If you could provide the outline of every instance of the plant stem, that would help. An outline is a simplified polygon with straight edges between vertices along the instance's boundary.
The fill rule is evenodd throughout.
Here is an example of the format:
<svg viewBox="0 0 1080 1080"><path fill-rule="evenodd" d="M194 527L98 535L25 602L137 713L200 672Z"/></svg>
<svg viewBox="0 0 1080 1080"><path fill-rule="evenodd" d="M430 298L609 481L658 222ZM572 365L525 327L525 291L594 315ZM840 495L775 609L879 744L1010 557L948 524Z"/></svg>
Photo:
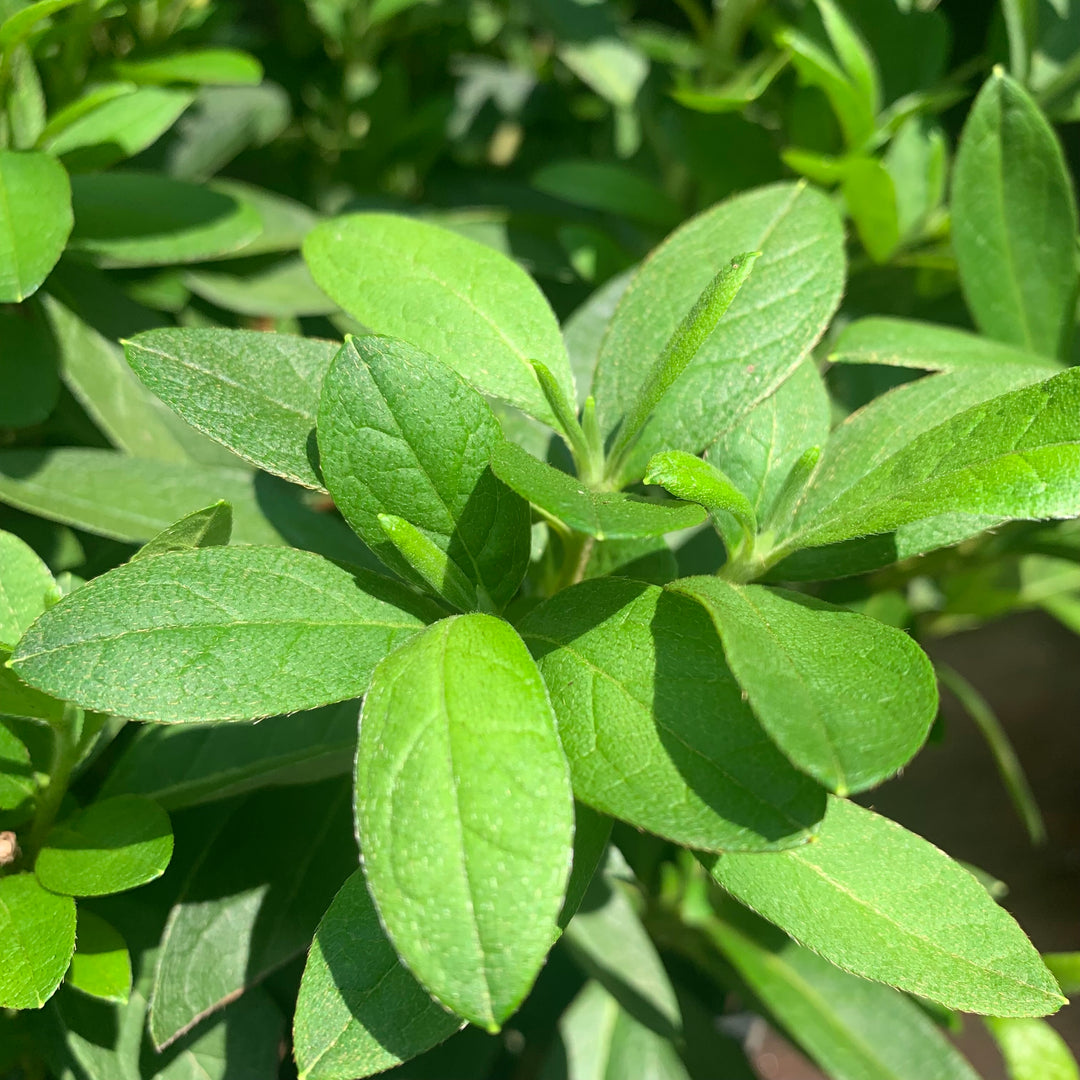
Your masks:
<svg viewBox="0 0 1080 1080"><path fill-rule="evenodd" d="M30 866L53 825L68 786L72 771L78 759L82 711L69 703L65 708L62 719L51 725L54 742L48 783L38 802L38 806L24 850L24 858Z"/></svg>

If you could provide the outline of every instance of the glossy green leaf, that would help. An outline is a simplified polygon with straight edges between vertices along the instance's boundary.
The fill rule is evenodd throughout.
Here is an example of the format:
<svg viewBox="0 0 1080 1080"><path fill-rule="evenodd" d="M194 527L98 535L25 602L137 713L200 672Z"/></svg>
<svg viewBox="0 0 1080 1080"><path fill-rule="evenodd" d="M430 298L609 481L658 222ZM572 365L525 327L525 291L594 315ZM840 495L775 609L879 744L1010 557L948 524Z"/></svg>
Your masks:
<svg viewBox="0 0 1080 1080"><path fill-rule="evenodd" d="M294 1053L301 1080L348 1080L377 1073L406 1060L445 1040L462 1026L462 1021L433 1001L400 960L381 925L362 872L357 870L344 884L318 926L301 982L293 1029Z"/></svg>
<svg viewBox="0 0 1080 1080"><path fill-rule="evenodd" d="M70 183L63 166L50 155L44 153L1 150L0 156L0 303L20 302L36 291L59 259L72 228L72 196Z"/></svg>
<svg viewBox="0 0 1080 1080"><path fill-rule="evenodd" d="M160 877L168 865L173 851L173 837L168 815L154 801L141 796L127 795L96 802L53 828L33 865L38 879L50 891L71 896L100 896L131 889Z"/></svg>
<svg viewBox="0 0 1080 1080"><path fill-rule="evenodd" d="M0 311L0 381L6 390L0 400L0 428L25 428L45 422L57 405L61 390L57 343L38 301L34 299L18 307L7 307Z"/></svg>
<svg viewBox="0 0 1080 1080"><path fill-rule="evenodd" d="M784 544L793 548L827 544L857 536L887 532L904 525L948 513L977 517L985 520L1067 518L1080 513L1080 377L1076 371L1068 371L1039 384L1007 393L964 411L936 427L926 430L869 470L829 501L815 480ZM819 472L824 473L838 458L828 452Z"/></svg>
<svg viewBox="0 0 1080 1080"><path fill-rule="evenodd" d="M74 171L103 169L125 158L132 157L148 147L169 130L192 102L194 96L190 92L151 87L144 87L125 94L110 97L72 121L54 134L41 140L39 146L60 158Z"/></svg>
<svg viewBox="0 0 1080 1080"><path fill-rule="evenodd" d="M340 347L334 342L246 330L169 328L144 332L124 343L126 359L145 385L196 429L205 433L256 466L310 488L323 489L317 463L314 431L320 389L329 364Z"/></svg>
<svg viewBox="0 0 1080 1080"><path fill-rule="evenodd" d="M36 790L36 785L29 752L27 748L12 730L9 724L0 720L0 811L12 810L29 803ZM3 669L0 669L0 712L5 712L6 700ZM6 655L0 651L0 658Z"/></svg>
<svg viewBox="0 0 1080 1080"><path fill-rule="evenodd" d="M839 300L844 274L842 227L836 210L824 195L802 185L781 184L759 189L721 203L680 227L642 266L621 299L603 343L593 386L601 428L607 434L616 426L637 395L643 378L683 317L718 270L741 251L762 250L751 275L727 314L658 407L631 459L628 476L640 477L650 456L659 450L679 449L698 454L739 423L742 415L779 386L799 365L823 331Z"/></svg>
<svg viewBox="0 0 1080 1080"><path fill-rule="evenodd" d="M0 1008L35 1009L44 1005L64 977L75 947L76 917L75 902L69 897L56 895L43 889L32 874L23 873L0 877Z"/></svg>
<svg viewBox="0 0 1080 1080"><path fill-rule="evenodd" d="M934 669L923 651L908 634L866 616L800 594L751 585L741 587L713 577L697 577L675 582L670 588L698 600L708 612L723 643L725 657L763 727L792 763L838 794L862 791L879 783L903 767L923 745L937 713L938 699Z"/></svg>
<svg viewBox="0 0 1080 1080"><path fill-rule="evenodd" d="M421 603L404 588L363 570L351 573L312 553L276 548L215 547L155 557L120 566L75 591L41 617L22 640L12 665L28 683L84 706L129 717L165 721L247 719L310 708L363 695L375 663L422 627Z"/></svg>
<svg viewBox="0 0 1080 1080"><path fill-rule="evenodd" d="M500 398L547 422L554 420L528 360L537 359L550 369L569 399L573 399L573 380L556 319L546 299L526 273L504 255L441 227L402 217L379 214L363 214L338 218L315 227L304 240L304 253L317 284L338 304L374 332L400 337L451 366L479 391Z"/></svg>
<svg viewBox="0 0 1080 1080"><path fill-rule="evenodd" d="M256 725L230 724L142 725L111 770L100 793L102 797L130 793L147 795L169 810L227 798L268 786L307 783L350 772L354 762L359 701L347 701L314 711L268 718Z"/></svg>
<svg viewBox="0 0 1080 1080"><path fill-rule="evenodd" d="M684 845L703 850L764 850L804 843L824 812L824 792L785 761L753 716L725 662L720 639L703 608L678 593L619 579L600 579L563 591L530 613L520 624L521 633L538 661L558 719L560 737L570 764L576 798L596 809Z"/></svg>
<svg viewBox="0 0 1080 1080"><path fill-rule="evenodd" d="M403 342L381 337L350 338L334 360L324 381L318 415L318 447L326 484L345 519L386 564L412 580L427 583L389 534L379 515L400 518L434 545L469 582L480 587L496 608L502 608L516 592L529 562L530 514L527 503L497 478L490 466L492 451L504 441L499 425L483 398L448 366Z"/></svg>
<svg viewBox="0 0 1080 1080"><path fill-rule="evenodd" d="M29 545L13 534L0 530L0 647L12 648L27 628L46 608L60 596L50 571Z"/></svg>
<svg viewBox="0 0 1080 1080"><path fill-rule="evenodd" d="M353 834L350 784L342 778L320 784L256 793L222 815L172 909L161 941L151 1000L148 1031L159 1050L190 1030L200 1019L222 1006L308 948L320 919L344 880L357 868L358 858Z"/></svg>
<svg viewBox="0 0 1080 1080"><path fill-rule="evenodd" d="M222 500L202 509L194 511L167 528L153 538L132 557L132 561L157 555L199 548L228 545L232 529L232 510L228 503Z"/></svg>
<svg viewBox="0 0 1080 1080"><path fill-rule="evenodd" d="M367 879L384 925L402 959L439 1002L477 1024L496 1031L529 991L553 939L572 860L573 810L570 780L544 684L524 645L507 623L478 613L441 621L390 656L378 666L362 709L357 760L357 830Z"/></svg>
<svg viewBox="0 0 1080 1080"><path fill-rule="evenodd" d="M80 908L77 914L76 949L65 979L67 984L93 997L122 1004L127 1003L132 983L132 972L130 955L124 939L112 925L93 912Z"/></svg>
<svg viewBox="0 0 1080 1080"><path fill-rule="evenodd" d="M674 1045L626 1012L615 998L597 982L589 982L573 1001L559 1022L558 1035L541 1074L542 1080L689 1080L689 1075Z"/></svg>
<svg viewBox="0 0 1080 1080"><path fill-rule="evenodd" d="M970 873L931 844L888 820L845 800L833 797L816 842L786 851L760 854L726 854L705 860L713 877L728 892L789 934L795 940L848 972L889 984L959 1010L1009 1016L1043 1015L1057 1010L1064 1001L1040 957L1017 924Z"/></svg>
<svg viewBox="0 0 1080 1080"><path fill-rule="evenodd" d="M1052 129L1025 90L1011 78L995 70L973 105L959 144L952 187L952 237L965 296L978 327L991 338L1050 357L1062 356L1072 335L1078 278L1076 236L1078 227L1075 197L1062 153Z"/></svg>
<svg viewBox="0 0 1080 1080"><path fill-rule="evenodd" d="M143 84L188 83L226 85L256 85L262 80L262 66L253 56L240 50L221 48L200 48L151 59L119 61L112 66L119 77Z"/></svg>
<svg viewBox="0 0 1080 1080"><path fill-rule="evenodd" d="M849 324L836 339L830 358L833 363L883 365L934 371L969 371L989 376L997 368L1031 372L1032 379L1047 378L1061 370L1059 363L1039 354L994 341L963 330L920 321L882 317L867 317Z"/></svg>
<svg viewBox="0 0 1080 1080"><path fill-rule="evenodd" d="M1045 1021L1036 1019L1002 1018L988 1018L986 1023L1001 1051L1011 1080L1079 1080L1080 1068L1069 1046L1059 1033Z"/></svg>
<svg viewBox="0 0 1080 1080"><path fill-rule="evenodd" d="M608 991L631 1016L664 1037L678 1040L683 1030L678 1000L662 961L635 908L627 882L633 881L633 873L617 849L609 847L605 866L595 876L578 912L566 928L564 937L579 965Z"/></svg>
<svg viewBox="0 0 1080 1080"><path fill-rule="evenodd" d="M277 545L291 543L355 565L376 565L375 560L343 523L306 505L295 488L277 479L239 468L154 461L91 448L64 448L52 450L0 451L0 502L98 534L133 543L144 543L185 515L215 500L226 500L233 509L233 542L241 544Z"/></svg>
<svg viewBox="0 0 1080 1080"><path fill-rule="evenodd" d="M69 247L97 257L103 265L141 267L196 262L232 254L259 235L262 225L258 212L249 205L224 193L155 174L115 171L104 174L77 175L71 183L75 223Z"/></svg>
<svg viewBox="0 0 1080 1080"><path fill-rule="evenodd" d="M833 1080L978 1080L975 1072L921 1007L896 990L849 974L788 940L766 945L730 923L718 921L710 927L710 934L767 1011Z"/></svg>
<svg viewBox="0 0 1080 1080"><path fill-rule="evenodd" d="M700 505L670 500L652 501L636 495L592 491L576 478L540 461L515 444L503 441L494 446L491 461L492 470L504 483L549 516L572 528L601 540L656 536L701 524L707 514Z"/></svg>

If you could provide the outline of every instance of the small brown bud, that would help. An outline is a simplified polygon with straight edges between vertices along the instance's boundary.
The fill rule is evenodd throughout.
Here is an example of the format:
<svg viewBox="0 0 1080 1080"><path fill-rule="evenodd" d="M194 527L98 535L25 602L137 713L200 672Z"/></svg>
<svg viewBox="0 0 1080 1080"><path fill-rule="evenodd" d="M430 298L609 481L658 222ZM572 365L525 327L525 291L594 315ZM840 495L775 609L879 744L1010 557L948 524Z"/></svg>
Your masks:
<svg viewBox="0 0 1080 1080"><path fill-rule="evenodd" d="M20 853L19 847L16 834L11 831L0 831L0 866L7 866L14 862Z"/></svg>

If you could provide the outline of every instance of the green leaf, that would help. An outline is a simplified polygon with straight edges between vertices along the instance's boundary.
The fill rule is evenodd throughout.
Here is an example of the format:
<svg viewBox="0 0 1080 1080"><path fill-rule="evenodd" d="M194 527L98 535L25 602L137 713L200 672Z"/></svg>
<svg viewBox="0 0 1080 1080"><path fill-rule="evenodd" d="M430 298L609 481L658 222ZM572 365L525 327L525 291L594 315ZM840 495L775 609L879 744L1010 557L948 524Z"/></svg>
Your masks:
<svg viewBox="0 0 1080 1080"><path fill-rule="evenodd" d="M329 299L315 283L307 266L299 256L291 256L266 265L261 262L226 272L203 269L186 273L182 282L195 295L227 311L255 318L283 319L339 313L338 305ZM247 247L241 254L249 254Z"/></svg>
<svg viewBox="0 0 1080 1080"><path fill-rule="evenodd" d="M672 1043L643 1024L622 1008L617 1000L597 982L588 982L559 1021L558 1037L541 1074L542 1080L679 1080L689 1080L689 1075Z"/></svg>
<svg viewBox="0 0 1080 1080"><path fill-rule="evenodd" d="M75 902L69 897L56 895L43 889L33 875L24 873L0 877L0 1008L35 1009L44 1005L64 977L75 947L76 917Z"/></svg>
<svg viewBox="0 0 1080 1080"><path fill-rule="evenodd" d="M0 401L0 428L25 428L45 422L57 405L61 390L58 368L57 344L37 300L33 299L19 307L0 308L0 381L6 390Z"/></svg>
<svg viewBox="0 0 1080 1080"><path fill-rule="evenodd" d="M65 707L63 702L31 688L17 676L15 672L6 666L11 654L10 649L0 648L0 716L41 720L53 723L58 722L63 718ZM15 805L21 804L23 800L17 796L17 790L9 790L11 794L0 798L15 798ZM30 792L34 787L32 779L24 779L18 785L28 784ZM27 770L27 778L33 775Z"/></svg>
<svg viewBox="0 0 1080 1080"><path fill-rule="evenodd" d="M882 92L879 75L874 55L854 24L834 0L815 0L815 4L821 17L830 43L851 82L857 87L871 114L875 116L881 107Z"/></svg>
<svg viewBox="0 0 1080 1080"><path fill-rule="evenodd" d="M220 800L268 786L309 783L352 771L355 754L358 701L348 701L305 713L267 718L256 725L187 724L142 726L113 766L101 790L101 798L130 793L148 795L169 811L201 803Z"/></svg>
<svg viewBox="0 0 1080 1080"><path fill-rule="evenodd" d="M33 797L37 787L28 749L4 721L0 721L0 811L14 810L28 804ZM0 668L0 711L6 711L4 671Z"/></svg>
<svg viewBox="0 0 1080 1080"><path fill-rule="evenodd" d="M664 398L634 450L626 476L640 477L652 453L676 448L697 454L738 425L743 414L773 391L799 366L826 326L839 300L844 276L843 231L836 209L824 195L803 185L782 184L765 187L717 205L680 227L643 265L621 298L603 343L593 386L601 429L608 435L632 404L651 365L709 281L740 251L762 250L752 274L723 320Z"/></svg>
<svg viewBox="0 0 1080 1080"><path fill-rule="evenodd" d="M375 560L342 522L303 503L296 488L248 469L145 460L93 448L0 451L0 502L101 535L137 544L146 542L186 514L222 498L233 508L233 542L241 544L277 545L290 543L300 547L317 549L328 557L360 565L375 565Z"/></svg>
<svg viewBox="0 0 1080 1080"><path fill-rule="evenodd" d="M564 321L562 331L578 393L577 402L582 407L591 391L594 372L608 326L619 302L636 272L636 268L632 268L611 279L599 288Z"/></svg>
<svg viewBox="0 0 1080 1080"><path fill-rule="evenodd" d="M161 943L154 979L148 1030L159 1051L190 1030L199 1020L232 1000L308 948L320 919L346 878L356 869L358 859L352 825L351 784L342 778L325 783L257 793L221 815L170 914Z"/></svg>
<svg viewBox="0 0 1080 1080"><path fill-rule="evenodd" d="M14 534L0 530L0 647L12 648L32 622L53 602L59 598L59 591L48 568L28 545Z"/></svg>
<svg viewBox="0 0 1080 1080"><path fill-rule="evenodd" d="M612 819L595 811L579 802L575 802L575 821L573 855L571 872L558 922L561 929L565 929L580 907L607 849L613 825Z"/></svg>
<svg viewBox="0 0 1080 1080"><path fill-rule="evenodd" d="M782 523L784 506L778 505L787 480L807 450L825 445L830 429L830 404L824 383L812 360L800 365L776 390L743 416L739 424L713 444L708 457L749 501L762 527Z"/></svg>
<svg viewBox="0 0 1080 1080"><path fill-rule="evenodd" d="M0 25L0 48L6 52L28 38L42 20L80 1L78 0L36 0L8 17Z"/></svg>
<svg viewBox="0 0 1080 1080"><path fill-rule="evenodd" d="M503 440L499 425L483 398L446 365L406 343L383 337L350 338L335 358L324 381L318 415L318 447L327 486L346 520L382 561L411 580L428 583L388 535L379 515L401 518L435 546L468 581L480 587L496 608L501 608L513 597L528 567L531 519L527 503L498 479L490 467L492 452Z"/></svg>
<svg viewBox="0 0 1080 1080"><path fill-rule="evenodd" d="M391 655L378 666L362 709L357 764L357 830L367 879L384 925L403 961L437 999L460 1015L493 1031L516 1009L532 985L552 943L570 869L574 818L570 781L544 685L524 645L509 625L488 615L473 614L443 620Z"/></svg>
<svg viewBox="0 0 1080 1080"><path fill-rule="evenodd" d="M127 1003L132 983L131 959L124 939L112 925L92 912L79 908L77 915L76 949L66 976L66 983L87 994L107 1001Z"/></svg>
<svg viewBox="0 0 1080 1080"><path fill-rule="evenodd" d="M1075 197L1062 152L1053 131L1023 87L999 71L995 71L976 98L959 143L952 187L952 238L965 297L978 327L991 338L1050 357L1064 356L1072 335L1078 279L1076 236L1078 227Z"/></svg>
<svg viewBox="0 0 1080 1080"><path fill-rule="evenodd" d="M143 84L188 83L222 85L256 85L261 81L263 72L261 64L251 55L236 49L218 48L199 48L153 59L117 61L112 67L120 78Z"/></svg>
<svg viewBox="0 0 1080 1080"><path fill-rule="evenodd" d="M309 488L324 490L315 459L315 422L320 390L329 365L340 346L334 342L247 330L170 328L143 332L124 344L126 358L144 384L188 423L259 467Z"/></svg>
<svg viewBox="0 0 1080 1080"><path fill-rule="evenodd" d="M71 182L75 222L69 247L96 257L104 266L142 267L196 262L233 254L259 235L262 225L258 212L246 203L224 193L155 174L115 171L104 174L77 175Z"/></svg>
<svg viewBox="0 0 1080 1080"><path fill-rule="evenodd" d="M43 298L43 305L58 348L63 381L97 427L114 446L136 457L175 462L198 462L210 465L238 465L235 457L191 428L144 387L124 360L123 351L50 294ZM81 289L82 298L92 306L99 301L89 289Z"/></svg>
<svg viewBox="0 0 1080 1080"><path fill-rule="evenodd" d="M570 159L545 164L532 176L531 184L538 190L570 203L659 227L669 227L681 217L679 208L662 189L637 171L624 165L581 159Z"/></svg>
<svg viewBox="0 0 1080 1080"><path fill-rule="evenodd" d="M578 479L538 460L515 444L503 441L494 446L491 458L491 467L497 477L547 515L578 531L601 540L656 536L701 524L707 518L704 509L698 505L671 500L651 501L640 496L590 490Z"/></svg>
<svg viewBox="0 0 1080 1080"><path fill-rule="evenodd" d="M50 891L71 896L100 896L131 889L160 877L168 865L173 851L173 837L168 815L154 801L141 796L127 795L96 802L62 822L50 832L34 864L36 878Z"/></svg>
<svg viewBox="0 0 1080 1080"><path fill-rule="evenodd" d="M846 971L914 993L958 1010L1009 1016L1042 1015L1057 1010L1064 1001L1040 957L1011 916L998 906L975 878L937 848L885 818L845 800L833 797L816 842L786 851L751 855L730 853L705 860L711 874L723 888L805 946Z"/></svg>
<svg viewBox="0 0 1080 1080"><path fill-rule="evenodd" d="M599 579L564 590L528 614L519 627L538 662L554 706L563 747L569 760L576 798L594 808L676 842L702 850L764 850L804 843L824 811L824 791L790 767L754 718L726 664L720 640L704 609L687 597L652 586L615 579Z"/></svg>
<svg viewBox="0 0 1080 1080"><path fill-rule="evenodd" d="M898 247L901 238L897 190L889 171L880 160L872 158L856 158L845 165L842 189L847 209L852 218L861 242L873 261L879 264L887 263Z"/></svg>
<svg viewBox="0 0 1080 1080"><path fill-rule="evenodd" d="M1080 993L1080 952L1054 953L1044 954L1043 959L1060 985L1062 992L1068 996L1074 996Z"/></svg>
<svg viewBox="0 0 1080 1080"><path fill-rule="evenodd" d="M1078 1080L1080 1073L1076 1059L1064 1039L1046 1021L1035 1019L988 1018L986 1023L1004 1057L1010 1080Z"/></svg>
<svg viewBox="0 0 1080 1080"><path fill-rule="evenodd" d="M132 561L161 554L207 547L227 545L231 536L232 524L232 508L223 499L207 507L190 513L154 537L132 557Z"/></svg>
<svg viewBox="0 0 1080 1080"><path fill-rule="evenodd" d="M39 140L38 146L63 160L68 169L79 172L103 169L122 159L134 156L152 144L172 126L193 101L191 92L146 87L108 98L69 122L60 130Z"/></svg>
<svg viewBox="0 0 1080 1080"><path fill-rule="evenodd" d="M297 1001L293 1031L294 1053L301 1080L349 1080L357 1076L368 1076L394 1066L442 1042L462 1026L462 1021L433 1001L400 960L381 925L361 871L356 871L344 884L319 924L306 964Z"/></svg>
<svg viewBox="0 0 1080 1080"><path fill-rule="evenodd" d="M850 975L790 941L767 945L729 923L718 920L710 925L710 934L770 1015L833 1080L977 1080L977 1075L922 1008L894 989Z"/></svg>
<svg viewBox="0 0 1080 1080"><path fill-rule="evenodd" d="M282 548L216 547L160 556L122 565L73 592L38 620L22 640L12 665L26 682L86 707L135 718L163 721L249 719L311 708L363 695L376 662L423 626L423 604L404 587L365 571L347 572L315 554Z"/></svg>
<svg viewBox="0 0 1080 1080"><path fill-rule="evenodd" d="M789 548L817 546L863 535L888 532L907 524L949 513L992 520L1066 518L1080 513L1080 374L1072 369L1039 384L1008 393L965 411L919 435L829 501L816 493L816 480L783 545ZM837 460L830 452L821 464L821 473Z"/></svg>
<svg viewBox="0 0 1080 1080"><path fill-rule="evenodd" d="M902 768L922 746L937 714L938 698L933 666L918 645L905 633L866 616L800 594L751 585L740 587L713 577L683 579L670 587L701 602L711 617L723 644L725 657L763 727L791 762L839 795L871 788Z"/></svg>
<svg viewBox="0 0 1080 1080"><path fill-rule="evenodd" d="M574 399L573 380L557 322L546 299L529 276L504 255L441 227L406 218L381 214L361 214L338 218L315 227L304 240L304 254L318 285L346 311L375 332L401 338L447 363L479 391L500 398L549 423L555 420L528 361L533 358L547 365L570 400Z"/></svg>
<svg viewBox="0 0 1080 1080"><path fill-rule="evenodd" d="M834 363L883 365L934 371L968 371L991 376L996 368L1005 368L1020 375L1030 371L1032 381L1051 376L1062 369L1059 363L1033 352L996 342L963 330L914 320L879 317L867 317L848 324L836 339L830 359Z"/></svg>
<svg viewBox="0 0 1080 1080"><path fill-rule="evenodd" d="M678 999L659 955L639 917L631 898L632 871L616 848L609 848L605 867L594 878L578 912L566 928L565 938L575 959L588 975L597 980L629 1014L655 1032L669 1039L681 1038L682 1022Z"/></svg>
<svg viewBox="0 0 1080 1080"><path fill-rule="evenodd" d="M407 521L393 515L380 514L377 519L386 540L408 569L406 576L419 580L427 591L441 598L453 609L460 612L469 612L478 609L477 589L473 583L450 557L424 533ZM483 608L491 609L490 601L485 600Z"/></svg>
<svg viewBox="0 0 1080 1080"><path fill-rule="evenodd" d="M67 173L57 160L46 153L0 150L0 296L0 303L20 302L37 290L58 260L72 230L72 192Z"/></svg>

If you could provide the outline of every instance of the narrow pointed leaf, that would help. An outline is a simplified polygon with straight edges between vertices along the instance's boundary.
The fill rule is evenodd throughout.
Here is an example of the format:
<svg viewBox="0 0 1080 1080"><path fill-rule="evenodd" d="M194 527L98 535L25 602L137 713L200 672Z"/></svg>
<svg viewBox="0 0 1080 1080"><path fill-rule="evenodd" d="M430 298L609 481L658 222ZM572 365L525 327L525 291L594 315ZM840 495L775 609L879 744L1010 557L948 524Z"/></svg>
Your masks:
<svg viewBox="0 0 1080 1080"><path fill-rule="evenodd" d="M71 898L46 891L32 874L23 873L0 877L0 1007L15 1009L38 1009L50 998L67 970L75 945L76 917L75 903Z"/></svg>
<svg viewBox="0 0 1080 1080"><path fill-rule="evenodd" d="M314 431L320 389L327 370L339 346L332 341L244 330L172 328L147 331L125 343L125 357L146 386L196 429L212 437L252 464L309 488L324 489L318 469Z"/></svg>
<svg viewBox="0 0 1080 1080"><path fill-rule="evenodd" d="M1075 198L1062 152L1052 129L1026 91L1012 78L996 70L981 90L970 113L959 144L952 187L952 235L963 290L976 323L988 337L1050 357L1063 356L1073 329L1078 278L1076 239L1078 225Z"/></svg>
<svg viewBox="0 0 1080 1080"><path fill-rule="evenodd" d="M359 214L334 219L316 227L304 240L304 255L319 286L349 313L376 332L401 338L446 362L479 391L501 399L549 423L555 420L528 361L537 358L549 368L569 399L574 399L573 380L558 325L550 306L537 286L516 263L490 248L438 226L411 219L383 214Z"/></svg>
<svg viewBox="0 0 1080 1080"><path fill-rule="evenodd" d="M30 684L90 708L136 718L164 721L247 719L310 708L363 695L376 662L423 626L423 606L404 588L367 572L350 573L314 554L289 549L217 547L155 557L120 566L75 591L40 618L22 640L12 666Z"/></svg>
<svg viewBox="0 0 1080 1080"><path fill-rule="evenodd" d="M440 1002L476 1024L495 1030L516 1009L534 981L553 938L571 863L573 808L569 777L544 685L524 645L509 625L484 614L442 620L386 659L376 671L362 710L357 761L357 830L367 879L387 932L408 967Z"/></svg>
<svg viewBox="0 0 1080 1080"><path fill-rule="evenodd" d="M232 528L232 509L227 502L221 500L205 508L190 513L154 537L133 556L133 560L179 551L186 551L204 547L223 546L228 544Z"/></svg>
<svg viewBox="0 0 1080 1080"><path fill-rule="evenodd" d="M804 843L824 812L824 791L787 763L754 718L725 662L720 639L704 610L685 596L655 587L616 579L600 579L563 591L529 614L520 624L521 633L536 657L551 697L578 798L596 809L684 845L703 850L764 850Z"/></svg>
<svg viewBox="0 0 1080 1080"><path fill-rule="evenodd" d="M789 934L795 940L848 972L889 984L959 1010L1008 1016L1036 1016L1054 1012L1064 1003L1051 974L1021 929L969 872L931 844L889 820L845 800L833 797L816 842L783 852L756 854L727 854L705 860L713 877L728 892Z"/></svg>
<svg viewBox="0 0 1080 1080"><path fill-rule="evenodd" d="M76 950L65 980L67 984L93 997L122 1004L127 1002L132 983L132 971L130 955L123 938L109 922L81 907L77 914Z"/></svg>
<svg viewBox="0 0 1080 1080"><path fill-rule="evenodd" d="M493 449L503 441L499 425L483 398L449 367L405 342L379 337L350 338L337 355L324 381L318 419L318 444L326 483L346 520L388 566L421 583L427 583L402 556L380 521L380 515L396 516L416 528L501 609L515 594L529 562L530 518L528 505L496 477L489 466Z"/></svg>
<svg viewBox="0 0 1080 1080"><path fill-rule="evenodd" d="M908 634L873 619L800 594L751 585L739 587L714 577L697 577L676 582L670 587L701 602L712 619L723 643L726 659L764 728L792 763L840 795L860 791L878 784L906 764L923 745L937 713L938 697L933 665Z"/></svg>
<svg viewBox="0 0 1080 1080"><path fill-rule="evenodd" d="M503 441L493 448L491 468L503 482L546 514L574 529L601 540L656 536L701 524L706 518L705 510L696 504L670 500L651 501L641 497L612 492L594 492L576 478L540 461L515 444Z"/></svg>
<svg viewBox="0 0 1080 1080"><path fill-rule="evenodd" d="M347 1080L380 1072L404 1061L445 1040L462 1026L463 1021L435 1002L402 963L384 932L361 871L357 871L345 882L318 926L300 985L293 1028L294 1053L301 1080Z"/></svg>

